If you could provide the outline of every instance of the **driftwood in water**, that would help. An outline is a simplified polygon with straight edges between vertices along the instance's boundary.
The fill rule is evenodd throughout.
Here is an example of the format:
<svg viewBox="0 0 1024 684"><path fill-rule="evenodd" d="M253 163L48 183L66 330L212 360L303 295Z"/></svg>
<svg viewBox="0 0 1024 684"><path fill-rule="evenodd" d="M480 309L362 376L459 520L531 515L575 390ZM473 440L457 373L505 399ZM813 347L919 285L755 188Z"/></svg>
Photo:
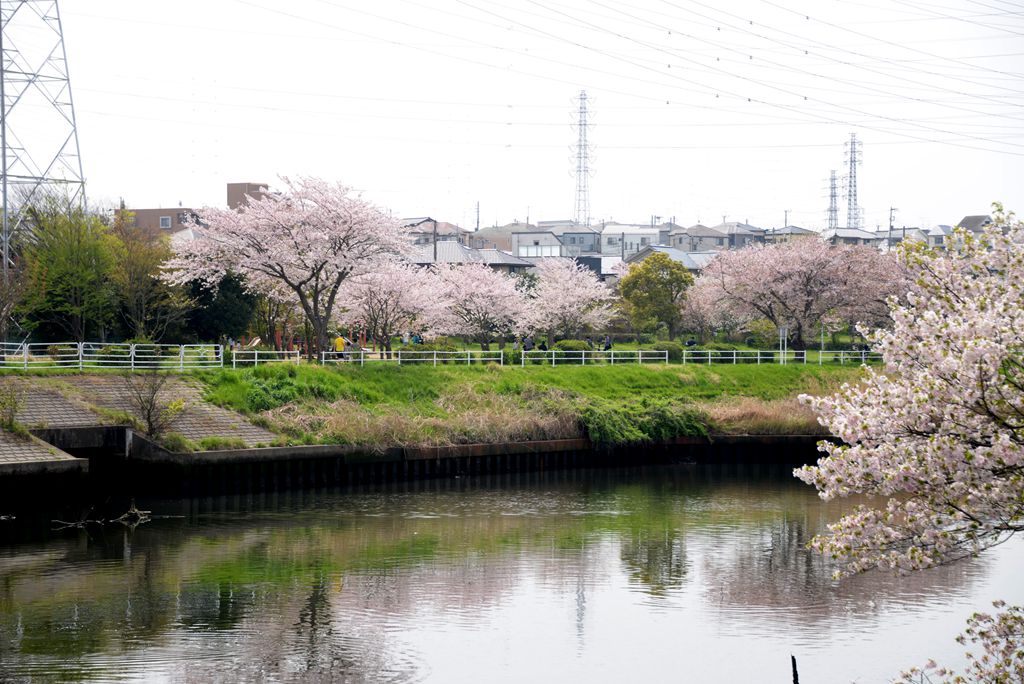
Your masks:
<svg viewBox="0 0 1024 684"><path fill-rule="evenodd" d="M134 526L142 523L147 522L151 519L151 511L143 510L139 510L135 505L134 499L132 501L129 510L121 516L111 521L121 523L130 526Z"/></svg>

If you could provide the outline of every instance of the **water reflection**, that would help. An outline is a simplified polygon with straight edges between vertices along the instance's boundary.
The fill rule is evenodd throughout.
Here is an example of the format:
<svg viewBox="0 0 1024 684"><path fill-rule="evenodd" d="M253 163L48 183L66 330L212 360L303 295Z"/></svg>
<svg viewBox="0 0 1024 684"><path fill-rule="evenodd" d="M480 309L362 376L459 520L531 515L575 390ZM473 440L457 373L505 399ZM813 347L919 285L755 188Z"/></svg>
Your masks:
<svg viewBox="0 0 1024 684"><path fill-rule="evenodd" d="M657 658L684 644L695 653L688 670L693 681L765 680L769 666L785 677L789 649L807 654L804 669L835 673L837 658L849 658L850 672L864 674L864 653L849 650L854 642L888 651L871 653L875 679L949 650L965 614L953 609L988 601L987 571L992 563L1020 561L1020 545L1009 547L1000 556L900 578L878 574L835 584L828 564L804 548L807 540L844 511L788 477L785 468L681 467L521 475L392 485L377 490L313 491L140 503L140 507L179 517L157 520L133 530L109 527L36 535L0 527L10 543L0 547L0 679L231 681L239 680L466 681L548 681L585 672L593 681L625 681L637 668L656 681L677 675L671 659ZM902 636L908 625L925 621L946 638L942 651L915 652L935 641L926 631L917 641ZM1000 586L998 595L1011 599L1016 587ZM654 655L634 663L637 653ZM739 647L745 659L730 656Z"/></svg>

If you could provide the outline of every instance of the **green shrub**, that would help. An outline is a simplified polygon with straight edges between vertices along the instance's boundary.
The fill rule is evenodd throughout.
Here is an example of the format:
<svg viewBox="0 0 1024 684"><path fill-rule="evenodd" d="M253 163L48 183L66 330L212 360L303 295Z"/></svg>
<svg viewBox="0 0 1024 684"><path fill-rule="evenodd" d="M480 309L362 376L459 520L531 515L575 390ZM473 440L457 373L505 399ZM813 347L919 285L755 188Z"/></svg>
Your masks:
<svg viewBox="0 0 1024 684"><path fill-rule="evenodd" d="M683 357L683 346L677 342L671 341L666 341L662 342L658 342L652 346L652 350L657 351L663 351L668 352L668 360L674 362L681 361Z"/></svg>
<svg viewBox="0 0 1024 684"><path fill-rule="evenodd" d="M591 345L585 341L581 340L560 340L551 347L556 350L567 351L588 351L592 349Z"/></svg>
<svg viewBox="0 0 1024 684"><path fill-rule="evenodd" d="M718 342L710 342L703 345L699 345L692 348L696 350L721 351L733 351L739 349L738 345Z"/></svg>
<svg viewBox="0 0 1024 684"><path fill-rule="evenodd" d="M400 346L395 350L408 351L441 351L450 352L459 351L459 347L447 340L443 340L420 344L412 344Z"/></svg>
<svg viewBox="0 0 1024 684"><path fill-rule="evenodd" d="M513 349L510 347L502 351L503 358L506 365L520 365L522 361L522 349L520 348Z"/></svg>
<svg viewBox="0 0 1024 684"><path fill-rule="evenodd" d="M214 450L237 449L243 449L247 447L246 443L241 439L236 437L208 436L203 438L199 441L198 445L201 450Z"/></svg>
<svg viewBox="0 0 1024 684"><path fill-rule="evenodd" d="M589 401L580 408L580 422L592 442L603 445L648 443L683 436L707 436L706 418L699 411L675 401L666 399L642 399L624 403L604 401Z"/></svg>
<svg viewBox="0 0 1024 684"><path fill-rule="evenodd" d="M193 442L183 435L177 432L168 432L159 441L160 445L172 453L190 453L196 451L196 446Z"/></svg>
<svg viewBox="0 0 1024 684"><path fill-rule="evenodd" d="M289 383L286 378L265 379L254 378L252 383L246 394L246 404L250 411L257 412L272 409L295 400L298 396L298 389L294 383Z"/></svg>
<svg viewBox="0 0 1024 684"><path fill-rule="evenodd" d="M583 364L584 361L582 352L591 351L592 347L587 342L579 340L560 340L551 347L555 352L555 358L557 363L567 363Z"/></svg>
<svg viewBox="0 0 1024 684"><path fill-rule="evenodd" d="M78 351L77 345L73 344L52 344L47 346L46 353L49 356L55 359L61 356L68 355L77 355Z"/></svg>

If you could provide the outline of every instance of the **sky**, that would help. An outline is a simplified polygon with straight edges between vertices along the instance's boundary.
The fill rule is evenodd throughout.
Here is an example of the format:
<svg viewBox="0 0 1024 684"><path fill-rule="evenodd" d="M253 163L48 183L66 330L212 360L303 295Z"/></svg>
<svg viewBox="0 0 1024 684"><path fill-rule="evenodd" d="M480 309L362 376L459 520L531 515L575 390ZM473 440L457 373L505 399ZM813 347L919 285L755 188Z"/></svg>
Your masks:
<svg viewBox="0 0 1024 684"><path fill-rule="evenodd" d="M767 228L788 224L825 228L831 170L839 175L839 225L846 225L846 144L855 133L861 144L856 188L866 227L887 226L892 206L896 227L953 224L965 215L989 213L993 200L1024 212L1024 8L1022 0L730 0L376 0L239 0L152 2L133 0L63 0L60 4L82 160L91 204L109 204L123 198L129 207L223 206L228 181L274 182L280 176L315 176L347 184L398 217L429 216L471 228L479 226L574 217L580 91L586 92L591 220L648 223L654 217L686 225L740 220Z"/></svg>

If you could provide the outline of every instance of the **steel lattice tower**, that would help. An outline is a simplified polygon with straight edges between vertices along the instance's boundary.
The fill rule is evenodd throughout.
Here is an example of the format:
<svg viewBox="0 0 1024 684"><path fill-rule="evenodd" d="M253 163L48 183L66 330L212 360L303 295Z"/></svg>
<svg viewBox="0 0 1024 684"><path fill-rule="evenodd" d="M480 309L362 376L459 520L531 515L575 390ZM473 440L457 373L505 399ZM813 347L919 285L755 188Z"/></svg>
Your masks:
<svg viewBox="0 0 1024 684"><path fill-rule="evenodd" d="M2 227L3 272L5 283L12 256L12 242L24 224L23 208L48 193L56 191L72 205L85 206L85 190L63 33L57 0L0 0L0 102L3 106L0 121L0 190L3 204Z"/></svg>
<svg viewBox="0 0 1024 684"><path fill-rule="evenodd" d="M846 157L848 168L846 179L847 219L847 228L862 229L862 216L861 209L858 203L856 170L861 161L861 143L857 140L856 133L852 133L849 141L846 145Z"/></svg>
<svg viewBox="0 0 1024 684"><path fill-rule="evenodd" d="M576 184L574 220L577 225L590 225L589 181L590 173L590 150L588 140L588 130L589 122L588 101L586 92L581 89L578 99L578 117L575 125L577 129L578 139L574 148Z"/></svg>
<svg viewBox="0 0 1024 684"><path fill-rule="evenodd" d="M830 173L829 185L830 189L829 194L830 198L827 216L827 229L834 230L838 228L838 191L837 174L835 170L831 170Z"/></svg>

